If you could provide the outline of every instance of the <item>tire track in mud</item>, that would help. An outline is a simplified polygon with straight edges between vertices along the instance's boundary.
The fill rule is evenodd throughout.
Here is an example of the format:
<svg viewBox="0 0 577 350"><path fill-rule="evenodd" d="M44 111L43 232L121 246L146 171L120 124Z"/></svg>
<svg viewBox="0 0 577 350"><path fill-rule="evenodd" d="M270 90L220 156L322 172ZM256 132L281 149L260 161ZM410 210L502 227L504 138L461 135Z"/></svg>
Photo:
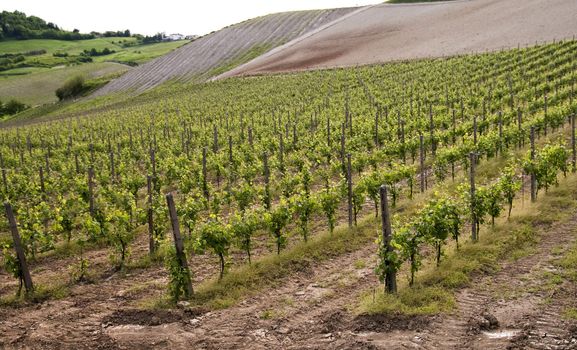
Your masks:
<svg viewBox="0 0 577 350"><path fill-rule="evenodd" d="M542 280L541 274L554 268L551 264L552 250L558 246L566 249L576 241L577 215L574 214L570 220L547 227L538 228L540 240L532 253L515 261L502 262L500 272L473 280L472 286L459 291L456 296L458 308L455 314L437 317L423 332L405 332L392 337L386 334L372 335L378 348L392 347L396 348L405 347L419 349L527 349L577 349L577 333L575 327L562 319L559 306L547 302L550 297L546 292L540 290ZM505 293L513 293L513 297L507 297Z"/></svg>
<svg viewBox="0 0 577 350"><path fill-rule="evenodd" d="M281 287L258 294L242 302L238 305L227 309L208 313L175 326L173 337L169 336L172 348L219 349L273 349L308 348L307 344L317 348L321 344L329 344L335 341L339 335L332 334L331 321L336 319L336 324L340 324L344 320L352 318L346 310L348 306L355 303L359 294L364 290L367 284L375 282L371 261L366 263L366 267L355 268L355 262L374 255L375 244L367 244L362 248L316 265L304 267L302 271L288 278ZM148 335L156 333L159 329L152 327L126 329L121 327L110 327L106 332L122 346L137 347L149 343Z"/></svg>

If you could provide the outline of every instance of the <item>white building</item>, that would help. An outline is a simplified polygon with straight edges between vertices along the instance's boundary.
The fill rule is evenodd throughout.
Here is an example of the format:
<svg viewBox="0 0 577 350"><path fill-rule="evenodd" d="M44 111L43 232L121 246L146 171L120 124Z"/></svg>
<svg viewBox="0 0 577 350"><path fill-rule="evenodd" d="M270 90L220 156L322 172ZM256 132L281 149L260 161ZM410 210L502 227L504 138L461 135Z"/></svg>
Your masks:
<svg viewBox="0 0 577 350"><path fill-rule="evenodd" d="M164 37L165 42L166 41L173 41L184 40L185 38L185 36L181 34L171 34Z"/></svg>

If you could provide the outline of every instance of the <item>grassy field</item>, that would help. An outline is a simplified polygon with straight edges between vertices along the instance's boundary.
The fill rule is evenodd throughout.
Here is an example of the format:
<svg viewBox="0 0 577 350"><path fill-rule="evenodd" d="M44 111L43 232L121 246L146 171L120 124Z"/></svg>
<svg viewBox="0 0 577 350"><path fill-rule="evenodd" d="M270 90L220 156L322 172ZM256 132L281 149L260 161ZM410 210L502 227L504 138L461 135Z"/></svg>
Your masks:
<svg viewBox="0 0 577 350"><path fill-rule="evenodd" d="M133 62L139 64L141 64L163 55L181 46L186 42L180 41L176 41L174 42L156 43L154 44L140 45L132 47L123 48L115 53L110 55L95 57L92 59L96 62L114 61L127 62Z"/></svg>
<svg viewBox="0 0 577 350"><path fill-rule="evenodd" d="M123 45L129 43L134 43L137 38L111 37L109 38L100 38L89 40L73 41L51 40L40 39L16 41L8 41L0 42L0 54L12 54L23 53L35 50L45 50L46 54L31 56L27 56L25 62L33 66L43 66L50 67L67 64L69 60L67 57L56 57L52 54L59 53L65 53L71 56L76 56L80 54L85 50L95 49L101 51L107 48L116 52L109 55L93 57L94 62L116 61L127 62L132 62L140 64L167 53L187 42L183 41L169 42L123 47ZM6 71L9 74L12 70Z"/></svg>
<svg viewBox="0 0 577 350"><path fill-rule="evenodd" d="M43 68L23 68L24 71L31 71L31 74L21 75L0 75L0 101L5 101L12 98L32 106L58 101L54 91L63 84L68 79L77 75L84 75L87 79L122 73L130 69L130 67L121 64L108 62L101 62L67 67Z"/></svg>
<svg viewBox="0 0 577 350"><path fill-rule="evenodd" d="M6 41L0 42L0 54L10 54L23 53L35 50L45 50L44 55L26 56L25 62L33 66L0 71L0 101L5 101L12 98L32 106L53 102L57 100L54 91L71 77L79 74L84 76L88 79L110 75L116 76L130 69L129 65L136 65L141 64L163 55L186 43L185 41L169 42L123 47L123 43L136 42L136 38L125 38L112 37L78 41L46 40L40 39L36 40ZM90 50L93 48L99 51L107 48L116 52L112 54L93 57L93 62L76 65L70 65L69 58L79 55L85 50ZM54 57L53 53L66 53L70 57Z"/></svg>
<svg viewBox="0 0 577 350"><path fill-rule="evenodd" d="M79 54L85 49L89 50L93 48L100 50L107 48L115 50L122 50L121 43L126 42L134 42L136 38L122 38L113 37L109 38L98 38L89 40L69 41L44 39L18 40L4 41L0 42L0 54L9 53L20 53L35 50L46 50L49 55L55 52L66 52L70 54Z"/></svg>

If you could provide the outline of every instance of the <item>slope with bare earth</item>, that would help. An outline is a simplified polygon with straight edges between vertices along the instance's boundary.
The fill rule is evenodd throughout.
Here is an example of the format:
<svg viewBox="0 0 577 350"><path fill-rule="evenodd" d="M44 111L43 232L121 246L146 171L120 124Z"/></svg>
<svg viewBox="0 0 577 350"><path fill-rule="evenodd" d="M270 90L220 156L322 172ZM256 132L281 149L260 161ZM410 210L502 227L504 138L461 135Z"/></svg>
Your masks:
<svg viewBox="0 0 577 350"><path fill-rule="evenodd" d="M395 60L451 55L497 49L573 37L577 32L577 2L572 0L465 0L460 1L414 4L385 4L368 7L311 35L303 36L228 72L219 77L344 66L350 66Z"/></svg>
<svg viewBox="0 0 577 350"><path fill-rule="evenodd" d="M333 21L356 10L356 8L342 8L337 9L302 11L279 13L256 18L231 26L205 36L166 55L141 66L136 69L113 81L95 94L102 95L112 92L133 89L141 91L151 88L169 80L178 80L185 81L194 79L205 75L209 76L223 72L247 61L273 48Z"/></svg>

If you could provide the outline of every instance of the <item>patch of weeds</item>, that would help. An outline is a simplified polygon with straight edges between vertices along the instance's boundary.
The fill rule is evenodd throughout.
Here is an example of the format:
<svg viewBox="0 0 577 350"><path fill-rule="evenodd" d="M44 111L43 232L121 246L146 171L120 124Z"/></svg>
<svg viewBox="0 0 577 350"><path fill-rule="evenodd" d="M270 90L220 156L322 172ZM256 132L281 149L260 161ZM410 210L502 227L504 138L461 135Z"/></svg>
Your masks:
<svg viewBox="0 0 577 350"><path fill-rule="evenodd" d="M265 320L274 319L278 319L283 317L284 315L284 313L280 311L272 309L268 309L270 310L264 310L259 316L259 318Z"/></svg>
<svg viewBox="0 0 577 350"><path fill-rule="evenodd" d="M562 246L555 246L557 247L553 247L551 251L551 254L557 256L561 255L564 251L564 247Z"/></svg>
<svg viewBox="0 0 577 350"><path fill-rule="evenodd" d="M366 267L366 261L363 259L359 259L354 262L354 268L360 270L358 269L362 269Z"/></svg>
<svg viewBox="0 0 577 350"><path fill-rule="evenodd" d="M440 287L430 287L420 285L410 288L403 288L396 294L387 294L379 292L373 300L373 292L363 295L361 303L356 311L361 314L393 314L416 315L429 315L448 312L455 307L455 300L452 292Z"/></svg>
<svg viewBox="0 0 577 350"><path fill-rule="evenodd" d="M577 320L577 308L573 308L573 307L571 308L563 309L562 316L564 319Z"/></svg>
<svg viewBox="0 0 577 350"><path fill-rule="evenodd" d="M446 250L447 255L438 268L430 263L417 274L417 285L409 288L403 280L398 287L399 292L393 295L380 292L375 296L372 292L364 294L356 311L361 314L388 314L397 313L409 315L447 312L454 306L453 291L468 285L472 277L478 274L492 274L500 269L500 261L510 258L517 259L532 253L540 239L539 232L547 230L552 223L564 221L573 215L573 210L577 205L573 195L577 180L573 175L545 194L541 194L537 204L515 208L514 213L509 220L502 219L493 227L482 228L479 242L474 243L469 241L463 243L459 250ZM549 273L544 276L544 283L536 289L552 292L563 283L563 275L559 273ZM558 262L562 266L566 266L568 271L576 271L568 267L577 266L577 248ZM509 293L504 293L506 297L514 297L518 294L514 290Z"/></svg>
<svg viewBox="0 0 577 350"><path fill-rule="evenodd" d="M57 300L68 296L70 291L67 285L62 283L57 283L50 285L35 285L34 291L30 293L22 293L20 296L16 295L5 296L0 298L0 306L15 307L19 307L31 303L40 303L47 300Z"/></svg>

